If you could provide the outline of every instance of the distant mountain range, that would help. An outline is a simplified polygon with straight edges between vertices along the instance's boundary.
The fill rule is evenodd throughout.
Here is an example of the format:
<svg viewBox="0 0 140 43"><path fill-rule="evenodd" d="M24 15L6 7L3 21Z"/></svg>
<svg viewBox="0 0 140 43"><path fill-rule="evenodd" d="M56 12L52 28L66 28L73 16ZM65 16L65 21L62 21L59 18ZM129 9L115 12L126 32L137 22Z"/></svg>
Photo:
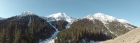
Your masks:
<svg viewBox="0 0 140 43"><path fill-rule="evenodd" d="M0 17L0 21L1 20L5 18Z"/></svg>
<svg viewBox="0 0 140 43"><path fill-rule="evenodd" d="M102 13L96 13L92 15L93 14L90 14L82 18L76 18L68 16L66 13L60 13L50 14L52 15L41 17L43 16L39 16L33 13L28 11L29 12L24 12L19 15L14 16L9 18L3 19L0 18L0 34L2 34L0 38L0 43L6 43L4 42L2 41L8 41L7 43L15 43L13 42L21 43L25 42L26 43L92 43L98 41L102 41L114 38L118 36L122 35L135 28L137 28L136 26L131 24L127 21L123 19L118 19L112 16L106 15ZM3 35L7 35L6 36L8 40L2 37L6 37ZM9 36L9 40L8 38Z"/></svg>

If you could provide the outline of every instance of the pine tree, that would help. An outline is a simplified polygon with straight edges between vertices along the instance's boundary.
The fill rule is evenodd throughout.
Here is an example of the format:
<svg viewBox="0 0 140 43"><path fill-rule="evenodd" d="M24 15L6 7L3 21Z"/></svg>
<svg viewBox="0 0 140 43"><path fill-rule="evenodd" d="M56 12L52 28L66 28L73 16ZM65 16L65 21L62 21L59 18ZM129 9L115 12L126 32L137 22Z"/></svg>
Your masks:
<svg viewBox="0 0 140 43"><path fill-rule="evenodd" d="M26 34L27 36L26 35L27 39L27 43L35 43L35 38L34 40L35 36L35 32L34 34L35 30L34 31L35 26L34 19L33 20L32 19L28 29Z"/></svg>
<svg viewBox="0 0 140 43"><path fill-rule="evenodd" d="M20 43L28 43L24 40L22 38Z"/></svg>
<svg viewBox="0 0 140 43"><path fill-rule="evenodd" d="M19 43L20 39L20 37L21 31L16 28L15 31L15 35L13 43Z"/></svg>
<svg viewBox="0 0 140 43"><path fill-rule="evenodd" d="M3 30L5 30L4 33L5 31L4 39L5 43L12 43L12 22L11 20L8 27Z"/></svg>
<svg viewBox="0 0 140 43"><path fill-rule="evenodd" d="M7 29L3 32L5 32L4 37L4 39L5 43L11 43L10 32L10 31L11 30Z"/></svg>
<svg viewBox="0 0 140 43"><path fill-rule="evenodd" d="M0 43L4 43L5 39L4 41L5 30L3 29L0 33Z"/></svg>

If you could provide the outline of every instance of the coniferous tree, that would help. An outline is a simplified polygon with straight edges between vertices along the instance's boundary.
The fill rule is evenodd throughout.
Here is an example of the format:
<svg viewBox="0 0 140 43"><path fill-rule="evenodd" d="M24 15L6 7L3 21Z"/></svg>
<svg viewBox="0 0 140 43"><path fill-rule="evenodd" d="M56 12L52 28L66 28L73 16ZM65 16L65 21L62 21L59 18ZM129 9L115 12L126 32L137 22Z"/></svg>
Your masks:
<svg viewBox="0 0 140 43"><path fill-rule="evenodd" d="M34 30L35 32L34 27L35 29L34 18L33 21L32 19L28 29L26 34L27 34L26 38L27 36L27 43L35 43L35 38L34 40L35 36Z"/></svg>
<svg viewBox="0 0 140 43"><path fill-rule="evenodd" d="M5 34L5 29L2 29L1 33L0 31L0 43L4 43L5 42L4 38Z"/></svg>
<svg viewBox="0 0 140 43"><path fill-rule="evenodd" d="M4 39L5 43L11 43L11 41L10 36L11 38L10 34L10 30L8 29L7 29L3 32L5 32L4 38L5 40Z"/></svg>
<svg viewBox="0 0 140 43"><path fill-rule="evenodd" d="M6 29L5 32L5 37L4 37L6 42L4 43L12 43L13 39L11 38L13 38L12 31L12 21L10 21L8 28L4 28Z"/></svg>
<svg viewBox="0 0 140 43"><path fill-rule="evenodd" d="M16 28L15 31L15 35L13 43L19 43L20 41L20 37L21 31Z"/></svg>

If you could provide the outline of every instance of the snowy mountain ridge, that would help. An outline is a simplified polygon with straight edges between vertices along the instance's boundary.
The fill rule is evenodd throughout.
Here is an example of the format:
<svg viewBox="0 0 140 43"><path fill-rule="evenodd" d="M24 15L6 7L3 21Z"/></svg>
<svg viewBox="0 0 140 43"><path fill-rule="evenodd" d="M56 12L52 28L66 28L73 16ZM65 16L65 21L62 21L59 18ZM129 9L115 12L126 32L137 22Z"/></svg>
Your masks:
<svg viewBox="0 0 140 43"><path fill-rule="evenodd" d="M66 13L62 13L60 12L58 13L52 14L48 16L46 16L44 17L50 18L54 18L58 21L59 20L65 20L71 23L71 22L75 19L71 17L66 15Z"/></svg>
<svg viewBox="0 0 140 43"><path fill-rule="evenodd" d="M101 13L94 13L96 14L91 15L93 14L90 14L83 18L87 18L91 20L96 19L101 20L99 21L104 21L102 22L106 24L108 22L119 21L117 22L123 23L127 23L131 24L129 22L123 19L118 19L112 16ZM65 13L62 13L60 12L58 13L53 14L43 17L40 18L49 19L46 21L52 21L65 20L70 23L71 23L75 20L77 19L69 16ZM30 15L35 15L35 14L29 11L24 11L24 12L16 16L21 16L19 17L23 16Z"/></svg>
<svg viewBox="0 0 140 43"><path fill-rule="evenodd" d="M20 14L16 16L20 16L19 17L30 15L36 15L30 11L25 11Z"/></svg>
<svg viewBox="0 0 140 43"><path fill-rule="evenodd" d="M27 25L29 26L31 24L32 18L35 18L36 21L41 21L42 18L43 23L41 24L45 24L46 21L46 24L50 27L46 29L50 29L49 28L51 29L47 31L50 31L53 27L55 31L53 32L55 33L51 33L52 35L48 38L45 39L47 40L40 40L40 42L38 43L54 43L58 36L57 36L59 32L60 32L62 31L58 29L62 29L58 27L62 26L61 25L65 27L64 29L67 30L71 29L69 28L71 25L71 28L73 24L74 26L72 27L76 27L78 26L75 24L79 23L78 25L81 25L81 23L89 23L88 25L93 23L95 24L90 26L93 27L91 26L94 26L106 35L110 35L111 34L115 36L121 35L120 34L122 30L122 29L127 30L129 29L130 30L134 28L135 28L135 26L130 24L129 22L123 19L118 19L112 16L101 13L96 13L92 15L92 14L87 15L86 17L77 19L69 16L65 13L61 13L61 12L53 14L46 16L40 17L42 16L38 16L33 13L29 11L25 11L19 15L15 16L15 18L12 18L12 20L16 18L16 17L19 18L25 18L23 19L27 20L28 24ZM60 23L62 24L59 25L56 23ZM86 19L84 21L84 18L88 18ZM62 22L65 21L67 21L63 23L60 22ZM83 25L86 27L87 25ZM88 21L92 20L91 21L91 22ZM90 28L92 29L94 28ZM92 43L92 41L90 42ZM78 21L80 22L77 22ZM64 25L65 24L67 25Z"/></svg>
<svg viewBox="0 0 140 43"><path fill-rule="evenodd" d="M91 15L93 14L90 14L83 18L86 18L90 20L94 20L95 19L99 20L106 25L106 24L110 23L111 22L117 22L122 23L119 25L122 25L129 29L130 30L134 29L133 28L131 24L132 23L130 23L127 21L123 19L118 19L112 16L101 13L94 13L96 14ZM106 26L106 27L107 27L108 26Z"/></svg>
<svg viewBox="0 0 140 43"><path fill-rule="evenodd" d="M117 22L124 23L129 23L129 22L123 19L118 19L112 16L101 13L94 13L96 14L91 15L93 14L90 14L83 18L87 18L91 20L96 19L102 21L104 21L102 22L106 24L108 22L119 21Z"/></svg>
<svg viewBox="0 0 140 43"><path fill-rule="evenodd" d="M112 16L101 13L96 13L94 14L90 14L85 17L83 17L91 20L96 19L102 21L102 23L107 24L109 23L107 22L115 22L113 21L117 22L116 21L121 23L126 27L127 27L131 28L132 27L127 24L131 24L129 22L123 19L118 19ZM49 22L61 20L66 20L69 24L66 26L67 28L70 27L70 24L74 23L72 22L77 20L77 19L69 16L65 13L59 12L60 13L55 13L44 17L40 17L46 20L48 21L46 22ZM29 11L25 11L23 12L19 15L16 16L20 17L30 15L35 15L35 14ZM0 19L1 19L1 18L0 17ZM81 19L81 18L80 17L80 19Z"/></svg>

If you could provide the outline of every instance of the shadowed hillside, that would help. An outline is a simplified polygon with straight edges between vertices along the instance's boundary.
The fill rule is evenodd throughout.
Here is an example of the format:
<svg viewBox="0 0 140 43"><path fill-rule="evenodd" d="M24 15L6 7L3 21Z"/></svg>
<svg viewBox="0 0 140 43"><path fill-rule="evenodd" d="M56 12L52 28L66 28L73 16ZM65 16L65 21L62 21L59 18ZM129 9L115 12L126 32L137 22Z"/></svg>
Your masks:
<svg viewBox="0 0 140 43"><path fill-rule="evenodd" d="M7 19L1 20L0 21L0 35L1 33L0 38L0 43L39 43L39 39L40 41L42 38L42 40L47 38L51 37L51 36L55 31L55 29L51 26L50 25L50 24L45 21L47 20L42 19L35 15L25 15L27 16L21 16L23 17L18 16L15 16Z"/></svg>
<svg viewBox="0 0 140 43"><path fill-rule="evenodd" d="M94 22L87 19L83 19L79 20L81 19L77 20L79 21L73 22L73 24L71 24L70 28L67 29L62 31L58 34L57 39L54 41L57 43L70 43L68 42L73 43L82 43L83 41L84 40L88 42L91 40L98 41L103 41L109 39L110 39L113 37L111 36L108 35L108 36L104 34L101 32L101 28L104 28L105 30L105 27L100 25L102 27L98 27L92 23ZM98 23L101 21L97 22Z"/></svg>

